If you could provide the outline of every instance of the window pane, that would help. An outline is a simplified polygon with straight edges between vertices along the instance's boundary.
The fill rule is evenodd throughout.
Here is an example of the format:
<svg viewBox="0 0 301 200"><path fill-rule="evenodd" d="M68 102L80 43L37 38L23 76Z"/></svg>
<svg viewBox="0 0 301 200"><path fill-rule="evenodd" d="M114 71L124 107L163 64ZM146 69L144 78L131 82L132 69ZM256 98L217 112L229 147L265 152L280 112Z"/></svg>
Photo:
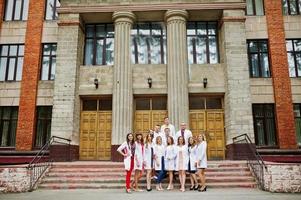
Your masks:
<svg viewBox="0 0 301 200"><path fill-rule="evenodd" d="M50 80L54 80L55 78L56 63L56 57L54 57L52 58L51 73Z"/></svg>
<svg viewBox="0 0 301 200"><path fill-rule="evenodd" d="M92 25L87 25L86 28L86 37L94 37L94 26Z"/></svg>
<svg viewBox="0 0 301 200"><path fill-rule="evenodd" d="M216 24L215 22L209 22L208 25L208 34L211 35L216 35L216 27L217 29Z"/></svg>
<svg viewBox="0 0 301 200"><path fill-rule="evenodd" d="M114 28L113 24L107 24L107 32L106 33L107 37L112 37L113 39L114 35Z"/></svg>
<svg viewBox="0 0 301 200"><path fill-rule="evenodd" d="M104 24L102 25L96 25L96 37L105 37L106 36L105 29L105 25Z"/></svg>
<svg viewBox="0 0 301 200"><path fill-rule="evenodd" d="M259 42L258 43L258 47L260 52L268 52L267 42L265 41L261 41Z"/></svg>
<svg viewBox="0 0 301 200"><path fill-rule="evenodd" d="M206 108L209 109L222 109L222 105L221 100L220 98L207 98L206 101Z"/></svg>
<svg viewBox="0 0 301 200"><path fill-rule="evenodd" d="M258 55L256 54L252 54L251 57L251 69L252 77L259 77L259 72L258 59Z"/></svg>
<svg viewBox="0 0 301 200"><path fill-rule="evenodd" d="M131 42L131 53L132 51L131 56L132 63L137 64L136 61L136 53L137 55L136 48L136 38L134 37L132 37Z"/></svg>
<svg viewBox="0 0 301 200"><path fill-rule="evenodd" d="M22 79L22 75L23 61L23 57L19 57L18 60L17 67L16 80L19 81Z"/></svg>
<svg viewBox="0 0 301 200"><path fill-rule="evenodd" d="M165 98L153 98L152 101L152 110L166 110L167 108L167 99Z"/></svg>
<svg viewBox="0 0 301 200"><path fill-rule="evenodd" d="M146 36L150 35L150 24L146 23L140 23L142 24L138 24L139 30L139 35L143 35Z"/></svg>
<svg viewBox="0 0 301 200"><path fill-rule="evenodd" d="M282 0L282 6L283 6L282 10L284 15L288 15L288 7L287 0Z"/></svg>
<svg viewBox="0 0 301 200"><path fill-rule="evenodd" d="M5 18L6 21L8 21L12 20L13 6L14 0L7 0L6 3Z"/></svg>
<svg viewBox="0 0 301 200"><path fill-rule="evenodd" d="M1 58L0 61L0 81L5 81L6 69L7 62L7 58Z"/></svg>
<svg viewBox="0 0 301 200"><path fill-rule="evenodd" d="M193 110L194 109L205 109L205 99L201 97L190 97L189 100L189 109Z"/></svg>
<svg viewBox="0 0 301 200"><path fill-rule="evenodd" d="M261 54L261 59L260 57L261 62L262 76L263 77L270 77L269 65L268 56L265 52L264 54Z"/></svg>
<svg viewBox="0 0 301 200"><path fill-rule="evenodd" d="M48 20L52 20L53 18L54 1L55 0L47 0L46 10L46 14L45 19Z"/></svg>
<svg viewBox="0 0 301 200"><path fill-rule="evenodd" d="M288 61L289 69L289 73L290 77L296 77L295 64L293 53L287 53Z"/></svg>
<svg viewBox="0 0 301 200"><path fill-rule="evenodd" d="M22 0L15 0L15 8L14 19L16 20L20 20L21 18L21 12Z"/></svg>
<svg viewBox="0 0 301 200"><path fill-rule="evenodd" d="M264 15L263 3L262 0L255 0L256 10L256 15Z"/></svg>
<svg viewBox="0 0 301 200"><path fill-rule="evenodd" d="M7 56L8 54L8 46L6 45L2 45L1 48L1 56Z"/></svg>
<svg viewBox="0 0 301 200"><path fill-rule="evenodd" d="M265 145L264 129L264 121L261 119L255 119L255 130L257 134L256 133L257 143L256 145L261 146Z"/></svg>
<svg viewBox="0 0 301 200"><path fill-rule="evenodd" d="M197 25L197 35L207 35L206 24L205 22L198 22Z"/></svg>
<svg viewBox="0 0 301 200"><path fill-rule="evenodd" d="M19 45L18 52L18 56L24 56L24 45Z"/></svg>
<svg viewBox="0 0 301 200"><path fill-rule="evenodd" d="M101 99L103 100L99 100L99 110L108 111L112 110L112 100L110 99Z"/></svg>
<svg viewBox="0 0 301 200"><path fill-rule="evenodd" d="M56 0L56 8L58 8L62 5L61 4L59 0ZM55 15L55 19L58 19L58 12L56 10Z"/></svg>
<svg viewBox="0 0 301 200"><path fill-rule="evenodd" d="M43 54L46 55L50 55L52 45L50 44L44 44L43 49Z"/></svg>
<svg viewBox="0 0 301 200"><path fill-rule="evenodd" d="M218 61L217 48L216 37L214 36L209 36L209 43L210 59L210 63L212 64L216 64Z"/></svg>
<svg viewBox="0 0 301 200"><path fill-rule="evenodd" d="M14 76L15 70L16 59L14 58L10 58L9 61L8 76L7 80L14 80Z"/></svg>
<svg viewBox="0 0 301 200"><path fill-rule="evenodd" d="M84 100L83 103L83 111L97 111L97 100Z"/></svg>
<svg viewBox="0 0 301 200"><path fill-rule="evenodd" d="M154 64L161 64L161 39L158 37L152 37L149 39L151 50L151 63Z"/></svg>
<svg viewBox="0 0 301 200"><path fill-rule="evenodd" d="M57 48L57 44L52 44L52 55L56 55Z"/></svg>
<svg viewBox="0 0 301 200"><path fill-rule="evenodd" d="M296 15L297 13L297 5L295 0L292 1L292 0L289 1L290 10L290 14L292 15Z"/></svg>
<svg viewBox="0 0 301 200"><path fill-rule="evenodd" d="M85 65L92 65L93 61L93 39L88 39L86 40L85 49Z"/></svg>
<svg viewBox="0 0 301 200"><path fill-rule="evenodd" d="M294 45L295 51L301 51L301 40L294 40ZM300 0L300 2L301 2L301 1Z"/></svg>
<svg viewBox="0 0 301 200"><path fill-rule="evenodd" d="M295 104L293 105L294 111L294 117L301 117L301 115L300 104Z"/></svg>
<svg viewBox="0 0 301 200"><path fill-rule="evenodd" d="M253 0L246 0L247 8L247 15L254 15L253 6Z"/></svg>
<svg viewBox="0 0 301 200"><path fill-rule="evenodd" d="M202 64L207 63L207 57L206 52L207 54L206 45L206 38L202 37L204 38L198 37L196 41L196 54L197 62L198 64Z"/></svg>
<svg viewBox="0 0 301 200"><path fill-rule="evenodd" d="M150 110L150 99L136 99L136 110Z"/></svg>
<svg viewBox="0 0 301 200"><path fill-rule="evenodd" d="M46 56L44 56L43 59L42 65L41 80L48 80L49 70L50 57Z"/></svg>
<svg viewBox="0 0 301 200"><path fill-rule="evenodd" d="M106 41L106 64L109 65L113 65L114 57L114 38L107 38Z"/></svg>
<svg viewBox="0 0 301 200"><path fill-rule="evenodd" d="M148 62L148 54L146 38L145 36L138 36L136 42L137 40L138 52L138 63L141 64L147 64Z"/></svg>
<svg viewBox="0 0 301 200"><path fill-rule="evenodd" d="M286 44L287 51L293 51L293 49L292 40L288 40L287 39Z"/></svg>
<svg viewBox="0 0 301 200"><path fill-rule="evenodd" d="M252 53L259 51L258 50L257 42L249 41L249 51Z"/></svg>
<svg viewBox="0 0 301 200"><path fill-rule="evenodd" d="M29 0L24 0L23 10L23 14L22 18L23 20L27 20L28 16L29 2Z"/></svg>
<svg viewBox="0 0 301 200"><path fill-rule="evenodd" d="M296 64L298 71L298 77L300 77L301 75L301 53L297 54L296 55Z"/></svg>
<svg viewBox="0 0 301 200"><path fill-rule="evenodd" d="M187 39L188 55L188 64L193 64L194 62L193 57L194 51L193 53L194 38L192 37L188 37Z"/></svg>
<svg viewBox="0 0 301 200"><path fill-rule="evenodd" d="M165 28L160 26L162 26L161 23L152 23L151 27L152 25L152 30L151 34L154 35L160 36L161 34L161 30Z"/></svg>
<svg viewBox="0 0 301 200"><path fill-rule="evenodd" d="M96 45L96 65L102 65L103 63L103 45L104 41L102 40L97 40Z"/></svg>
<svg viewBox="0 0 301 200"><path fill-rule="evenodd" d="M15 45L10 45L10 49L9 54L11 56L16 56L17 54L17 50L18 48L17 47L19 46Z"/></svg>

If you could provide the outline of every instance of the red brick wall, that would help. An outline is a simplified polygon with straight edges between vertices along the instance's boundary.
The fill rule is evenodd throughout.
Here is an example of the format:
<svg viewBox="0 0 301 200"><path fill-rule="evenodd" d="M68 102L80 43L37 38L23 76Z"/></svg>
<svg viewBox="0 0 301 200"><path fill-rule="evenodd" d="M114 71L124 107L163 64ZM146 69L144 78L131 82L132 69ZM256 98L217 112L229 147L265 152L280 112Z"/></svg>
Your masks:
<svg viewBox="0 0 301 200"><path fill-rule="evenodd" d="M45 4L45 0L33 0L35 1L30 1L25 42L25 52L24 59L22 80L21 87L21 94L19 106L19 111L18 124L16 138L16 150L31 150L32 148L35 134L36 110L37 89L39 77L40 66L41 44L44 16Z"/></svg>
<svg viewBox="0 0 301 200"><path fill-rule="evenodd" d="M6 0L0 0L0 30L1 28L4 15L4 3L5 5L4 1Z"/></svg>
<svg viewBox="0 0 301 200"><path fill-rule="evenodd" d="M265 0L265 11L267 22L269 42L269 46L272 76L273 82L275 103L276 105L277 129L278 133L278 141L280 149L292 149L297 148L294 117L292 99L291 84L289 76L288 64L287 60L286 45L283 19L282 12L282 5L280 0Z"/></svg>

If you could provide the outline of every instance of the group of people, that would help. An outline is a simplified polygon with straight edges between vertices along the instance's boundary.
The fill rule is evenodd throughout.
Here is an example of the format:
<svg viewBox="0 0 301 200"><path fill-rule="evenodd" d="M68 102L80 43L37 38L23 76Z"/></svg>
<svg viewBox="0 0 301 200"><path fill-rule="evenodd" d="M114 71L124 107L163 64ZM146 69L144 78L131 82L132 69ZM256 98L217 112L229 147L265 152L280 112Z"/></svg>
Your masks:
<svg viewBox="0 0 301 200"><path fill-rule="evenodd" d="M202 133L196 138L194 138L190 130L187 129L186 123L181 123L179 132L175 132L175 127L170 123L168 118L165 118L163 126L157 125L143 139L143 135L139 133L134 134L130 133L127 134L125 142L119 146L117 150L124 158L124 164L126 172L126 192L131 193L131 188L135 191L143 191L139 189L139 181L145 170L146 172L147 191L152 191L151 182L153 178L156 182L156 190L160 191L164 190L162 186L162 182L168 174L169 182L167 190L175 189L173 183L175 179L175 173L178 173L180 184L180 191L184 192L185 190L186 173L189 173L191 184L190 190L197 190L201 192L206 191L207 188L205 184L205 170L207 167L207 157L206 152L207 148L206 137L204 133ZM131 176L133 169L135 174L133 183L131 181ZM200 183L197 182L199 177Z"/></svg>

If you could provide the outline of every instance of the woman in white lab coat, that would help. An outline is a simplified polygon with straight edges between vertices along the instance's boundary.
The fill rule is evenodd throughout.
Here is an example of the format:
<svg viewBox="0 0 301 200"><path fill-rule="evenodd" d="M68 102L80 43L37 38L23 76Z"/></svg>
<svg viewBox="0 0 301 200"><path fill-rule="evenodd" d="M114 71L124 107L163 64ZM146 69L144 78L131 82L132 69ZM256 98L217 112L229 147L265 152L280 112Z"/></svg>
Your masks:
<svg viewBox="0 0 301 200"><path fill-rule="evenodd" d="M159 191L161 191L163 190L162 185L162 181L164 178L166 174L165 169L164 163L165 149L164 145L162 144L162 140L161 136L158 136L156 139L156 144L154 148L155 160L155 170L158 174L157 179L156 189Z"/></svg>
<svg viewBox="0 0 301 200"><path fill-rule="evenodd" d="M197 190L198 188L198 183L196 173L197 169L196 165L197 166L196 158L197 152L197 147L195 139L193 137L189 137L188 140L188 151L189 155L188 170L189 174L190 172L190 177L191 185L190 190Z"/></svg>
<svg viewBox="0 0 301 200"><path fill-rule="evenodd" d="M144 168L143 169L144 159L144 146L143 137L141 133L136 133L135 151L134 158L134 168L135 174L134 185L135 191L143 191L139 189L138 184L139 181L142 176L142 172Z"/></svg>
<svg viewBox="0 0 301 200"><path fill-rule="evenodd" d="M134 162L135 146L134 137L132 133L128 133L126 137L126 141L119 146L117 150L124 158L124 164L126 172L126 192L129 193L131 192L130 188L131 180L130 181L131 177L132 171L134 167Z"/></svg>
<svg viewBox="0 0 301 200"><path fill-rule="evenodd" d="M167 144L165 156L165 168L169 175L169 184L167 188L167 190L169 190L173 189L173 175L175 168L176 149L176 145L175 147L173 137L169 136L167 138Z"/></svg>
<svg viewBox="0 0 301 200"><path fill-rule="evenodd" d="M178 137L177 153L176 160L176 171L180 172L179 173L179 177L181 186L180 191L184 192L185 190L186 172L186 171L188 168L188 159L189 161L188 149L187 145L185 145L184 139L181 135L180 137Z"/></svg>
<svg viewBox="0 0 301 200"><path fill-rule="evenodd" d="M197 159L197 161L198 175L200 179L200 186L199 191L202 192L206 191L207 187L206 188L205 177L205 170L207 167L207 153L206 155L207 150L207 146L206 137L204 133L203 133L198 136Z"/></svg>
<svg viewBox="0 0 301 200"><path fill-rule="evenodd" d="M146 170L146 177L147 187L147 191L151 191L151 181L152 171L154 168L154 164L153 160L154 156L154 151L153 144L152 142L153 138L151 133L148 133L145 139L144 152L144 167Z"/></svg>

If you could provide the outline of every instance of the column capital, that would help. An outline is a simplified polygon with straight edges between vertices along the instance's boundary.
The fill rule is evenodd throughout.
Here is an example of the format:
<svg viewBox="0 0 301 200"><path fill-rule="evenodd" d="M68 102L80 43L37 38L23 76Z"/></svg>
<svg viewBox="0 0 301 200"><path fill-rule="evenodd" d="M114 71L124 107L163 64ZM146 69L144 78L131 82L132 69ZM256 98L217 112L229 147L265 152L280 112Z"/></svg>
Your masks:
<svg viewBox="0 0 301 200"><path fill-rule="evenodd" d="M130 11L117 11L113 13L112 18L114 22L115 23L122 22L126 22L132 24L133 24L133 23L136 19L136 17L134 13Z"/></svg>
<svg viewBox="0 0 301 200"><path fill-rule="evenodd" d="M174 21L179 21L186 22L187 18L188 20L188 16L189 16L187 11L185 10L168 10L167 12L166 10L165 17L165 21L168 23Z"/></svg>

